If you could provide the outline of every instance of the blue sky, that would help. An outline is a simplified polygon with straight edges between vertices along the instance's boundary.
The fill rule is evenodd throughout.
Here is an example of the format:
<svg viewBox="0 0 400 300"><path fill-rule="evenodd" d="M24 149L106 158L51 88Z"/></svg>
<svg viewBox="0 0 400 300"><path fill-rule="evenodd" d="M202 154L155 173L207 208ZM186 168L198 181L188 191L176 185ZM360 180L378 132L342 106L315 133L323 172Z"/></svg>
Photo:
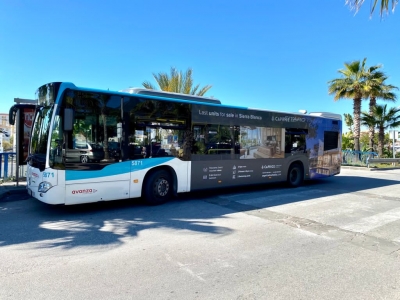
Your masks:
<svg viewBox="0 0 400 300"><path fill-rule="evenodd" d="M327 111L341 114L352 113L352 100L335 101L328 93L327 82L340 76L337 71L343 68L343 63L367 58L367 65L383 64L383 70L389 77L387 83L400 87L400 40L397 35L400 24L399 10L381 20L377 12L369 19L369 1L366 1L360 12L356 15L345 5L345 1L319 0L287 1L283 2L259 0L245 1L206 0L202 1L164 0L131 1L51 0L24 1L18 0L1 0L0 8L0 112L7 113L14 102L14 98L34 99L36 88L43 84L54 81L68 81L80 86L103 89L118 90L129 87L141 87L143 81L155 82L151 73L168 72L172 66L182 70L192 67L195 84L214 86L206 95L220 99L225 104L292 112L304 109L311 111ZM363 102L363 110L367 110L367 102Z"/></svg>

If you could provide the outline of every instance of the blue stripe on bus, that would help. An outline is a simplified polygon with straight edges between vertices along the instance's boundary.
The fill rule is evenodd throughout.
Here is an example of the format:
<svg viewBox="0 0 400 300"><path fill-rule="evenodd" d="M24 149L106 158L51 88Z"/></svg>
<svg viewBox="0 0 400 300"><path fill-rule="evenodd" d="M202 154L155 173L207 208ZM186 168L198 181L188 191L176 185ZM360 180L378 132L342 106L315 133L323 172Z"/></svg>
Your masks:
<svg viewBox="0 0 400 300"><path fill-rule="evenodd" d="M149 158L136 160L130 161L132 168L131 166L131 171L137 171L149 168L154 167L161 164L165 163L173 159L175 159L175 157L170 156L168 157L163 157Z"/></svg>
<svg viewBox="0 0 400 300"><path fill-rule="evenodd" d="M111 164L107 166L100 170L66 170L66 181L87 179L91 179L110 176L126 174L132 171L137 171L157 166L164 163L174 159L174 157L164 157L162 158L151 158L136 160L122 162Z"/></svg>

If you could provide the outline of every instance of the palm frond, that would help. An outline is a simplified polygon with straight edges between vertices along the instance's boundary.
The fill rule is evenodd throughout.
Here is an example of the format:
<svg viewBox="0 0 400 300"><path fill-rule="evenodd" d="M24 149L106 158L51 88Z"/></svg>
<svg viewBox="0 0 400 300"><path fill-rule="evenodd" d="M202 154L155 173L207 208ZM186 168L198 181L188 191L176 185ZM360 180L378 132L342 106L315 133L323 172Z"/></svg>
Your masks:
<svg viewBox="0 0 400 300"><path fill-rule="evenodd" d="M391 11L394 12L395 8L398 3L399 0L380 0L380 6L379 4L380 10L380 16L382 17L384 13L388 14L390 10L389 7L389 2L391 2ZM363 4L364 4L364 0L346 0L344 4L349 6L351 10L353 10L357 13L360 9ZM377 7L378 1L379 0L372 0L372 3L370 11L370 12L371 17Z"/></svg>
<svg viewBox="0 0 400 300"><path fill-rule="evenodd" d="M150 82L146 81L145 81L142 83L143 87L145 87L146 89L150 89L154 90L156 89Z"/></svg>
<svg viewBox="0 0 400 300"><path fill-rule="evenodd" d="M189 68L183 73L182 71L178 71L175 67L171 67L169 74L163 72L157 73L153 73L153 76L158 85L160 90L171 92L203 96L213 86L207 85L200 89L200 85L194 86L193 77L193 69ZM150 82L146 81L141 84L146 88L156 89Z"/></svg>

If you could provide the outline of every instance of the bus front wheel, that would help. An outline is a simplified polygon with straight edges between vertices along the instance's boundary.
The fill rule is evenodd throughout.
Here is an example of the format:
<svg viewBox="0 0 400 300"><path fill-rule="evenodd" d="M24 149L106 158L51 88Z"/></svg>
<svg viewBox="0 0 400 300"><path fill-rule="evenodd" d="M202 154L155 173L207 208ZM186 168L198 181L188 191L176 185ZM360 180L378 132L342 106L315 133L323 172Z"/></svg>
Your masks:
<svg viewBox="0 0 400 300"><path fill-rule="evenodd" d="M160 170L162 171L157 171L151 174L147 179L145 183L144 190L144 196L147 204L152 205L158 205L166 202L171 199L172 191L172 182L170 174L164 170Z"/></svg>
<svg viewBox="0 0 400 300"><path fill-rule="evenodd" d="M290 166L287 178L287 182L290 187L297 187L301 185L303 183L304 175L303 167L299 164L295 163Z"/></svg>

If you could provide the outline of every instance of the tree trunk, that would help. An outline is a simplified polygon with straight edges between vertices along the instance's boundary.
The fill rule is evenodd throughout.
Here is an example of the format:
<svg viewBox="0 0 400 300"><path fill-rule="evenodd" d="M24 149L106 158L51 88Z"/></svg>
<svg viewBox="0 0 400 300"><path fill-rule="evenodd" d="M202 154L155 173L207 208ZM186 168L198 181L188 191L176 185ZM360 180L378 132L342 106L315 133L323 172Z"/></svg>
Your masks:
<svg viewBox="0 0 400 300"><path fill-rule="evenodd" d="M374 151L374 141L375 127L373 126L369 126L369 145L370 151ZM370 98L369 107L369 115L372 116L373 114L373 108L375 107L376 103L376 97L372 97Z"/></svg>
<svg viewBox="0 0 400 300"><path fill-rule="evenodd" d="M354 148L356 151L360 151L360 141L359 143L360 135L360 124L361 104L361 97L358 97L353 99L353 106L354 126Z"/></svg>
<svg viewBox="0 0 400 300"><path fill-rule="evenodd" d="M380 158L383 154L384 146L384 129L381 125L379 129L378 140L378 154Z"/></svg>

